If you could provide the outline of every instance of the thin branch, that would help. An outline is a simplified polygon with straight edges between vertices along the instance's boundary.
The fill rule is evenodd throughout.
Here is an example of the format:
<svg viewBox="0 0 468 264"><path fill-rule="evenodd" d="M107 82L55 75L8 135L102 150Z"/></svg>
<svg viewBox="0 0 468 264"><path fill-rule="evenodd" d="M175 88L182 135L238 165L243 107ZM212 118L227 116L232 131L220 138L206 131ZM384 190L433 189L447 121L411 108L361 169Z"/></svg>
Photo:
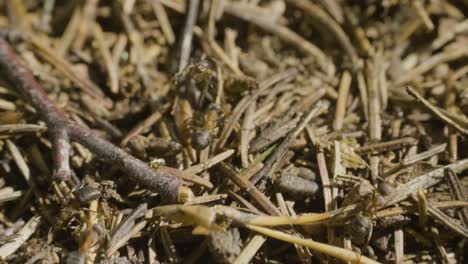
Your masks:
<svg viewBox="0 0 468 264"><path fill-rule="evenodd" d="M361 154L374 153L380 153L393 150L404 148L410 146L418 144L418 140L412 137L404 137L402 138L396 139L384 142L373 143L366 145L360 147L356 149L356 152Z"/></svg>
<svg viewBox="0 0 468 264"><path fill-rule="evenodd" d="M345 116L349 93L352 79L350 74L349 71L344 71L341 77L341 80L339 88L338 99L336 105L335 118L333 123L333 127L335 131L341 130L343 127L343 123Z"/></svg>
<svg viewBox="0 0 468 264"><path fill-rule="evenodd" d="M314 4L313 2L305 0L287 0L287 2L293 5L302 10L310 16L321 24L329 29L336 37L338 41L343 48L348 54L348 55L352 61L355 68L358 68L358 56L356 51L350 40L339 24L332 19L320 6Z"/></svg>
<svg viewBox="0 0 468 264"><path fill-rule="evenodd" d="M444 175L446 179L451 193L454 199L464 201L468 200L467 199L466 192L464 187L462 183L455 172L450 169L448 169L444 171ZM466 227L468 227L468 210L467 208L463 208L458 214L459 217Z"/></svg>
<svg viewBox="0 0 468 264"><path fill-rule="evenodd" d="M317 242L312 240L299 238L279 231L267 228L251 225L246 225L247 228L257 232L264 235L283 241L296 244L307 247L313 250L338 258L342 260L347 261L354 263L359 263L368 264L379 263L367 257L361 255L352 251L322 243Z"/></svg>
<svg viewBox="0 0 468 264"><path fill-rule="evenodd" d="M296 128L290 132L286 138L279 144L274 153L270 156L266 162L264 167L254 176L253 176L251 180L253 184L258 183L263 177L272 175L277 168L279 162L284 156L292 143L296 138L303 130L308 123L315 117L321 114L329 106L319 101L302 119L298 124Z"/></svg>
<svg viewBox="0 0 468 264"><path fill-rule="evenodd" d="M454 47L435 54L419 64L419 65L415 67L411 70L407 72L394 81L394 85L399 86L409 82L418 76L423 74L427 72L436 66L440 64L444 63L464 57L468 56L468 49L460 43L459 47Z"/></svg>
<svg viewBox="0 0 468 264"><path fill-rule="evenodd" d="M22 96L28 102L35 107L39 114L44 120L48 126L49 136L53 144L56 175L62 179L68 179L70 175L69 158L69 137L86 147L104 161L117 166L124 172L135 179L138 183L151 188L160 193L163 199L173 202L177 202L193 196L192 191L183 185L183 181L172 174L153 170L145 163L135 158L111 143L99 137L96 133L85 127L67 119L64 114L60 111L48 97L46 93L33 76L30 70L25 66L21 62L10 46L5 40L0 38L0 71L3 75Z"/></svg>
<svg viewBox="0 0 468 264"><path fill-rule="evenodd" d="M179 63L178 68L180 72L183 69L188 65L191 51L193 35L193 30L198 14L199 0L190 0L189 3L188 10L183 31L181 43L181 51Z"/></svg>
<svg viewBox="0 0 468 264"><path fill-rule="evenodd" d="M327 73L332 72L333 65L331 64L330 60L321 49L286 27L280 25L264 16L259 16L257 12L252 12L251 6L240 3L234 3L230 2L225 4L224 11L229 14L251 23L270 33L276 35L283 40L295 46L304 53L317 59L318 62Z"/></svg>
<svg viewBox="0 0 468 264"><path fill-rule="evenodd" d="M240 147L239 151L241 156L242 167L247 168L249 164L248 155L249 151L249 147L251 132L255 127L254 120L254 115L256 108L256 103L255 101L251 104L250 104L245 113L242 125L241 137L240 142Z"/></svg>
<svg viewBox="0 0 468 264"><path fill-rule="evenodd" d="M468 135L468 129L463 127L459 124L443 113L435 106L429 102L429 101L424 98L413 88L407 85L406 90L407 92L418 101L419 101L429 110L437 117L443 121L444 122L453 127L458 131L463 134Z"/></svg>
<svg viewBox="0 0 468 264"><path fill-rule="evenodd" d="M26 133L41 133L46 131L47 129L46 127L42 125L30 124L7 124L5 125L0 125L0 134L1 136L8 135L14 135Z"/></svg>
<svg viewBox="0 0 468 264"><path fill-rule="evenodd" d="M266 148L288 134L292 130L297 126L297 124L300 120L300 116L295 117L295 118L288 120L281 124L270 127L272 128L268 127L259 133L261 134L253 140L250 146L249 152L254 153L265 148Z"/></svg>
<svg viewBox="0 0 468 264"><path fill-rule="evenodd" d="M428 202L428 210L429 214L439 221L441 222L450 229L456 233L464 237L464 238L468 238L468 230L466 227L462 226L457 222L453 220L453 218L444 213L444 212L436 207L430 202Z"/></svg>
<svg viewBox="0 0 468 264"><path fill-rule="evenodd" d="M268 214L277 216L282 214L280 212L268 198L261 192L256 188L254 184L247 179L240 177L231 166L224 162L220 163L220 167L225 173L225 175L239 187L250 195L252 199L256 201Z"/></svg>
<svg viewBox="0 0 468 264"><path fill-rule="evenodd" d="M62 121L64 117L63 115L48 98L47 95L40 85L36 82L31 72L22 65L20 61L13 52L9 45L4 39L0 39L0 68L9 82L13 83L26 100L36 107L39 113L45 120L48 125L48 130L52 141L54 153L55 176L61 180L68 180L71 174L69 164L69 159L70 145L68 136L65 125Z"/></svg>
<svg viewBox="0 0 468 264"><path fill-rule="evenodd" d="M391 194L385 198L385 202L383 204L387 206L394 204L406 199L411 193L414 193L419 190L423 190L428 188L440 182L443 178L444 170L449 168L457 172L463 171L464 169L468 168L468 159L463 159L443 167L433 170L418 177L406 183L401 185Z"/></svg>
<svg viewBox="0 0 468 264"><path fill-rule="evenodd" d="M150 3L156 16L167 41L171 46L175 41L175 36L171 26L169 18L166 11L164 7L160 2L156 0L151 0Z"/></svg>

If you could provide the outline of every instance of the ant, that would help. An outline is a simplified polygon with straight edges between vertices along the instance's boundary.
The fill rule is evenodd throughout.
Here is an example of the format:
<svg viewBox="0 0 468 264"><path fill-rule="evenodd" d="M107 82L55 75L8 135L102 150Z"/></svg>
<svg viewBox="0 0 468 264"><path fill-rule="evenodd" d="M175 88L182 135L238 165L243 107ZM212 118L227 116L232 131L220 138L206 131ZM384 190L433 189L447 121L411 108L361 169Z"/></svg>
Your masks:
<svg viewBox="0 0 468 264"><path fill-rule="evenodd" d="M377 210L381 208L384 204L384 196L388 196L392 193L393 189L391 185L383 181L379 183L377 188L373 188L372 193L368 200L365 200L362 207L360 207L362 211L357 213L352 219L350 223L347 227L347 232L350 237L352 241L359 245L367 246L369 242L372 235L373 227L373 223L372 219L375 218Z"/></svg>
<svg viewBox="0 0 468 264"><path fill-rule="evenodd" d="M178 102L183 121L183 125L179 120L179 129L188 144L189 141L191 146L198 151L202 150L211 145L214 136L217 134L218 122L222 116L221 106L216 103L213 95L217 92L217 86L218 78L216 69L217 65L215 61L210 59L203 55L198 62L190 64L174 77L174 83L179 98Z"/></svg>

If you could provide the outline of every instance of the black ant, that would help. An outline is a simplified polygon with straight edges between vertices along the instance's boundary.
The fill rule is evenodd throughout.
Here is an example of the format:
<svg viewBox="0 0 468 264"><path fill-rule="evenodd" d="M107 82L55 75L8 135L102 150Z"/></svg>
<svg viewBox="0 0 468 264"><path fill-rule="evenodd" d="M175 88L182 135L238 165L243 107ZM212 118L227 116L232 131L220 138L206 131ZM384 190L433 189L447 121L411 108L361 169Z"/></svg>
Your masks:
<svg viewBox="0 0 468 264"><path fill-rule="evenodd" d="M186 103L184 107L186 112L190 112L191 118L185 120L181 130L186 132L184 134L190 138L190 143L193 148L197 150L201 150L209 146L213 141L212 137L217 134L218 122L222 116L220 106L216 104L213 96L216 92L218 78L216 68L216 62L204 56L198 62L190 64L175 77L174 81L177 92L181 100L185 100L189 102L189 107Z"/></svg>

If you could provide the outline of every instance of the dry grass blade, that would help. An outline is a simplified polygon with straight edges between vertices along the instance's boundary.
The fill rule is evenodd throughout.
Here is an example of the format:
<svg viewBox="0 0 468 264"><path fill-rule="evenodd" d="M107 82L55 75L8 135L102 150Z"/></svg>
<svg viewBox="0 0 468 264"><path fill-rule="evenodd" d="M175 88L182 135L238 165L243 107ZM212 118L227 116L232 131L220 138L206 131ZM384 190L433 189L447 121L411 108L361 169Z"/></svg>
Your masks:
<svg viewBox="0 0 468 264"><path fill-rule="evenodd" d="M36 38L31 38L30 40L33 45L36 49L39 55L41 56L51 64L55 66L56 69L60 71L71 80L77 84L86 93L101 101L105 106L109 107L111 104L110 100L104 96L102 90L88 79L78 74L73 68L67 60L61 57L48 47Z"/></svg>
<svg viewBox="0 0 468 264"><path fill-rule="evenodd" d="M329 13L333 16L335 20L337 20L340 24L344 22L344 17L342 8L339 3L335 0L323 0L323 6L324 4L326 8Z"/></svg>
<svg viewBox="0 0 468 264"><path fill-rule="evenodd" d="M153 170L164 172L163 173L173 174L173 175L182 179L186 181L194 183L205 187L209 189L213 188L213 184L208 180L194 174L194 173L185 172L174 168L164 166L160 165L162 166L156 166L158 167Z"/></svg>
<svg viewBox="0 0 468 264"><path fill-rule="evenodd" d="M308 247L313 250L335 257L344 261L348 261L353 263L374 264L378 262L366 257L349 250L317 242L310 240L300 238L278 231L271 229L256 226L252 225L247 225L246 227L252 230L267 236L290 243L294 243L300 245Z"/></svg>
<svg viewBox="0 0 468 264"><path fill-rule="evenodd" d="M427 159L443 152L446 150L447 144L443 144L439 145L432 148L428 150L409 157L404 158L401 162L402 166L407 166L415 163L422 160Z"/></svg>
<svg viewBox="0 0 468 264"><path fill-rule="evenodd" d="M118 69L115 63L112 59L110 51L106 41L105 42L105 37L103 32L99 24L94 24L93 29L93 35L97 42L99 51L104 60L105 66L109 77L108 77L110 85L110 91L113 93L118 93L119 89Z"/></svg>
<svg viewBox="0 0 468 264"><path fill-rule="evenodd" d="M146 223L145 221L135 224L136 220L144 216L147 210L147 203L143 203L137 208L118 225L113 232L109 241L107 245L106 254L110 257L117 250L126 243L131 236L135 233L139 231L144 227Z"/></svg>
<svg viewBox="0 0 468 264"><path fill-rule="evenodd" d="M8 149L20 171L28 184L32 184L32 180L31 178L29 166L27 164L23 156L20 152L16 145L12 142L12 141L8 140L6 141L7 147Z"/></svg>
<svg viewBox="0 0 468 264"><path fill-rule="evenodd" d="M266 241L266 237L256 234L258 235L253 235L249 241L248 241L243 249L237 258L233 263L234 264L246 264L251 263L252 258L253 258L261 247Z"/></svg>
<svg viewBox="0 0 468 264"><path fill-rule="evenodd" d="M358 69L358 56L353 45L348 37L339 24L334 21L330 16L317 5L309 1L305 0L287 0L287 2L303 10L310 16L321 24L328 28L335 36L340 44L343 48L348 54L353 63L355 68Z"/></svg>
<svg viewBox="0 0 468 264"><path fill-rule="evenodd" d="M294 45L299 49L305 53L317 59L318 63L328 72L330 72L332 65L331 65L328 57L319 48L287 28L277 24L266 17L261 17L255 12L250 12L251 8L247 5L240 3L236 3L228 2L224 7L224 11L241 19L249 22L261 28L266 31L276 35L285 41Z"/></svg>
<svg viewBox="0 0 468 264"><path fill-rule="evenodd" d="M348 97L352 79L350 74L347 70L342 74L339 89L338 99L336 105L335 117L333 125L334 130L341 130L343 127L343 120L345 116L347 101L348 103Z"/></svg>
<svg viewBox="0 0 468 264"><path fill-rule="evenodd" d="M435 27L421 1L413 1L411 2L416 11L416 13L422 21L428 31L430 31L434 30L434 26Z"/></svg>
<svg viewBox="0 0 468 264"><path fill-rule="evenodd" d="M34 216L20 229L13 240L4 244L0 247L0 259L5 259L19 249L23 243L25 243L30 237L37 229L39 226L41 222L41 217L37 216Z"/></svg>
<svg viewBox="0 0 468 264"><path fill-rule="evenodd" d="M404 259L404 231L400 228L394 231L394 233L395 239L394 237L395 251L395 263L403 263Z"/></svg>
<svg viewBox="0 0 468 264"><path fill-rule="evenodd" d="M256 152L267 147L286 135L295 128L300 120L299 116L290 120L279 126L279 127L275 126L270 129L268 128L264 129L260 135L252 141L249 151L252 153Z"/></svg>
<svg viewBox="0 0 468 264"><path fill-rule="evenodd" d="M164 7L160 2L159 0L150 0L152 6L155 14L160 24L167 41L170 45L174 44L175 40L175 35L172 29L169 18L166 12Z"/></svg>
<svg viewBox="0 0 468 264"><path fill-rule="evenodd" d="M455 172L451 169L447 169L444 173L447 182L450 189L450 191L454 199L457 200L466 201L467 199L465 188ZM468 208L464 208L458 213L460 220L466 225L464 226L468 226Z"/></svg>
<svg viewBox="0 0 468 264"><path fill-rule="evenodd" d="M438 183L443 179L444 171L445 169L449 168L455 171L461 171L468 168L468 160L464 159L448 165L444 167L433 170L430 172L420 176L406 183L401 185L388 196L385 199L384 205L387 206L394 204L405 199L412 193L414 193L419 190L423 190L432 186Z"/></svg>
<svg viewBox="0 0 468 264"><path fill-rule="evenodd" d="M283 0L152 0L102 1L13 0L0 2L0 210L0 247L7 245L16 248L1 262L24 263L173 263L287 263L344 262L351 263L464 262L462 239L468 238L468 204L466 193L468 162L465 151L468 138L467 40L468 24L466 5L453 1L403 1ZM29 239L13 245L20 228L34 215L46 220Z"/></svg>
<svg viewBox="0 0 468 264"><path fill-rule="evenodd" d="M234 127L244 112L251 103L256 100L259 95L266 90L276 83L285 80L295 77L297 73L296 69L289 69L285 71L276 75L272 76L260 83L258 89L248 96L243 97L238 103L225 122L226 123L221 132L217 146L218 149L224 146Z"/></svg>
<svg viewBox="0 0 468 264"><path fill-rule="evenodd" d="M422 160L427 159L444 152L446 149L447 144L443 144L439 145L432 148L426 151L413 155L407 157L402 160L399 165L395 166L384 172L382 176L386 177L395 173L396 173L402 169L403 169L410 166L422 161Z"/></svg>
<svg viewBox="0 0 468 264"><path fill-rule="evenodd" d="M432 203L428 202L427 208L430 215L432 216L439 221L440 221L448 228L452 230L456 233L464 237L464 238L468 238L468 229L452 219L452 218L444 213L439 209L433 206Z"/></svg>
<svg viewBox="0 0 468 264"><path fill-rule="evenodd" d="M202 204L206 203L210 203L214 201L223 200L227 198L229 196L226 194L214 194L216 195L212 195L200 196L192 198L191 200L184 204L189 205Z"/></svg>
<svg viewBox="0 0 468 264"><path fill-rule="evenodd" d="M455 128L456 130L465 135L468 135L468 129L464 127L448 116L443 113L436 107L427 100L422 97L415 89L409 86L407 86L406 91L417 100L421 102L424 106L438 118L440 119L449 125Z"/></svg>
<svg viewBox="0 0 468 264"><path fill-rule="evenodd" d="M250 141L251 133L255 126L254 121L254 115L256 107L256 103L254 101L247 109L244 115L244 119L242 125L241 139L240 142L239 150L241 157L242 167L247 168L249 164L248 155L250 149L249 145Z"/></svg>
<svg viewBox="0 0 468 264"><path fill-rule="evenodd" d="M107 257L111 257L116 251L127 243L129 239L139 232L145 227L147 222L146 221L142 221L132 226L127 232L122 235L122 237L113 244L111 246L110 245L106 251L106 255Z"/></svg>
<svg viewBox="0 0 468 264"><path fill-rule="evenodd" d="M251 197L253 199L268 213L272 215L280 215L280 212L270 200L261 192L256 188L254 184L247 179L241 177L226 163L222 162L220 165L222 169L226 172L226 176L232 181L241 189L247 192Z"/></svg>
<svg viewBox="0 0 468 264"><path fill-rule="evenodd" d="M145 130L149 128L162 118L163 114L169 109L169 105L163 105L160 110L154 112L140 123L136 126L122 139L121 144L123 146L127 145L128 142L134 137L140 134Z"/></svg>
<svg viewBox="0 0 468 264"><path fill-rule="evenodd" d="M292 142L302 132L306 126L314 117L318 116L328 108L328 104L324 104L319 101L313 108L309 110L307 114L302 118L295 129L291 131L288 135L278 146L273 154L269 157L261 171L260 171L254 176L253 176L251 181L255 184L259 181L264 177L270 177L274 172L277 168L279 161L283 158Z"/></svg>
<svg viewBox="0 0 468 264"><path fill-rule="evenodd" d="M188 11L186 14L184 29L182 33L182 37L180 49L181 49L180 58L178 66L179 72L183 69L188 65L191 51L192 51L192 47L193 29L195 25L198 14L199 4L199 0L189 0L188 7Z"/></svg>
<svg viewBox="0 0 468 264"><path fill-rule="evenodd" d="M437 65L446 62L459 59L468 55L468 49L462 43L460 47L452 47L452 48L436 54L431 57L397 79L394 81L395 86L400 86L404 84L409 82L416 77L425 73L430 70Z"/></svg>
<svg viewBox="0 0 468 264"><path fill-rule="evenodd" d="M0 99L0 110L9 111L15 111L16 109L16 105L12 102L5 100L1 98Z"/></svg>
<svg viewBox="0 0 468 264"><path fill-rule="evenodd" d="M379 89L377 79L376 65L372 62L368 62L367 67L366 75L367 79L367 83L369 102L369 136L371 140L376 141L380 141L382 136L382 129L381 110L381 106L379 98Z"/></svg>
<svg viewBox="0 0 468 264"><path fill-rule="evenodd" d="M46 131L47 129L46 127L42 125L28 124L11 124L9 125L0 125L0 135L14 135L26 133L41 133Z"/></svg>
<svg viewBox="0 0 468 264"><path fill-rule="evenodd" d="M360 154L385 152L402 148L418 144L418 140L414 138L410 137L404 137L406 138L395 139L390 141L378 143L375 143L362 146L356 149L356 152Z"/></svg>
<svg viewBox="0 0 468 264"><path fill-rule="evenodd" d="M212 167L230 157L234 152L234 150L227 150L213 157L202 163L194 165L184 170L184 173L193 174L197 174Z"/></svg>
<svg viewBox="0 0 468 264"><path fill-rule="evenodd" d="M13 188L9 187L5 187L0 189L0 204L2 204L5 202L15 200L20 198L23 194L23 192L21 191L15 191Z"/></svg>
<svg viewBox="0 0 468 264"><path fill-rule="evenodd" d="M368 124L369 132L369 137L371 141L381 141L382 137L382 123L381 110L380 91L378 81L377 70L377 66L375 61L368 61L366 65L366 74L369 102L368 106L369 120ZM372 182L376 182L379 175L379 171L380 157L376 155L372 155L370 159L370 169Z"/></svg>

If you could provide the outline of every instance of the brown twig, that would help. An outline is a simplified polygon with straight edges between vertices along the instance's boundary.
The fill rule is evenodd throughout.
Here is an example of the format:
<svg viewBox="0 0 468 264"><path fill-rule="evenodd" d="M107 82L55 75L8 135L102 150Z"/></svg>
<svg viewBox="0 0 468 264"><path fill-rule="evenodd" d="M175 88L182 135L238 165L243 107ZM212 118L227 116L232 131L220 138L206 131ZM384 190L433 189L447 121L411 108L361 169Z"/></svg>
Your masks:
<svg viewBox="0 0 468 264"><path fill-rule="evenodd" d="M322 5L324 5L328 12L332 15L334 19L338 21L340 24L344 22L344 16L343 14L344 12L340 3L335 0L322 0Z"/></svg>
<svg viewBox="0 0 468 264"><path fill-rule="evenodd" d="M311 119L321 114L329 106L324 104L319 101L313 108L309 110L307 114L302 118L295 129L291 131L285 139L280 143L275 151L268 159L264 167L257 174L253 176L251 180L254 185L265 176L271 176L277 168L280 161L285 155L289 147L299 134L300 134Z"/></svg>
<svg viewBox="0 0 468 264"><path fill-rule="evenodd" d="M301 117L298 116L278 125L272 126L271 128L267 128L261 132L259 136L252 141L249 151L252 153L254 153L269 146L274 143L281 138L286 136L289 132L295 128Z"/></svg>
<svg viewBox="0 0 468 264"><path fill-rule="evenodd" d="M377 77L376 66L374 61L368 61L367 66L366 72L368 93L369 99L369 112L369 137L371 141L376 142L381 140L382 136L382 127L381 110L381 106L379 96L379 90ZM370 157L371 176L372 182L376 182L379 176L379 172L378 168L380 163L380 157L375 155Z"/></svg>
<svg viewBox="0 0 468 264"><path fill-rule="evenodd" d="M394 85L399 86L409 82L414 79L414 78L427 72L436 66L440 64L444 63L464 57L468 55L468 49L460 43L459 47L454 47L450 49L447 49L432 56L422 62L411 70L407 72L394 81Z"/></svg>
<svg viewBox="0 0 468 264"><path fill-rule="evenodd" d="M316 58L319 63L326 72L331 72L332 64L331 66L330 60L321 49L286 27L277 24L264 16L258 16L258 12L252 12L252 8L247 5L239 3L235 3L229 2L224 7L224 11L229 14L251 23L261 28L266 31L276 35L283 40L293 45L306 54Z"/></svg>
<svg viewBox="0 0 468 264"><path fill-rule="evenodd" d="M93 26L93 30L92 30L94 38L96 39L97 43L98 50L104 61L105 66L107 71L110 90L113 93L118 93L119 87L119 83L117 66L113 62L109 48L105 40L105 36L100 25L96 23Z"/></svg>
<svg viewBox="0 0 468 264"><path fill-rule="evenodd" d="M78 87L82 89L84 93L96 99L101 101L105 107L109 107L112 105L112 101L104 95L101 89L94 83L88 78L86 78L78 74L76 70L74 70L71 64L63 57L56 53L47 45L46 45L37 38L31 35L27 35L27 39L32 45L37 53L49 63L54 66L68 78L74 82Z"/></svg>
<svg viewBox="0 0 468 264"><path fill-rule="evenodd" d="M350 74L348 71L344 71L342 75L340 84L339 88L338 99L336 105L335 118L333 124L334 131L335 130L341 130L343 127L343 123L345 116L346 108L348 101L348 97L352 79Z"/></svg>
<svg viewBox="0 0 468 264"><path fill-rule="evenodd" d="M191 51L193 35L193 30L198 14L199 0L189 0L188 10L182 35L181 44L181 51L180 58L178 66L178 70L180 71L188 65Z"/></svg>
<svg viewBox="0 0 468 264"><path fill-rule="evenodd" d="M389 151L406 147L414 145L418 143L418 140L412 137L405 137L397 139L396 139L384 142L374 143L369 144L364 146L362 146L356 149L356 152L361 154L372 153L379 153Z"/></svg>
<svg viewBox="0 0 468 264"><path fill-rule="evenodd" d="M463 134L468 135L468 129L459 124L451 118L444 113L440 111L437 107L432 104L427 100L420 95L414 88L407 86L406 91L413 97L420 102L437 117L443 121L444 122L453 127L458 131Z"/></svg>
<svg viewBox="0 0 468 264"><path fill-rule="evenodd" d="M468 238L468 230L466 227L462 226L457 222L453 220L453 218L447 215L441 210L436 207L430 202L428 202L427 209L429 214L439 221L440 221L446 225L444 226L446 226L456 233L464 237L464 238Z"/></svg>
<svg viewBox="0 0 468 264"><path fill-rule="evenodd" d="M352 61L355 68L358 68L358 56L350 40L339 24L332 19L320 6L316 5L310 1L304 0L287 0L287 2L301 9L314 19L329 29L336 37L338 41L343 48L348 54L348 55Z"/></svg>
<svg viewBox="0 0 468 264"><path fill-rule="evenodd" d="M395 259L395 263L403 263L404 257L404 233L402 228L398 228L398 229L394 231L394 235Z"/></svg>
<svg viewBox="0 0 468 264"><path fill-rule="evenodd" d="M451 193L454 199L464 201L468 200L467 199L465 189L463 185L457 175L454 171L450 169L446 169L444 172L444 175L448 184ZM466 208L462 208L458 215L466 227L468 227L468 209Z"/></svg>
<svg viewBox="0 0 468 264"><path fill-rule="evenodd" d="M0 125L0 136L9 135L15 135L25 133L39 133L43 132L47 130L47 128L41 125L31 124L9 124L5 125Z"/></svg>
<svg viewBox="0 0 468 264"><path fill-rule="evenodd" d="M115 229L108 243L106 254L110 257L119 247L115 245L120 245L119 241L120 242L125 236L136 224L136 220L144 216L147 210L147 204L143 203L136 208L121 222L119 224Z"/></svg>
<svg viewBox="0 0 468 264"><path fill-rule="evenodd" d="M411 1L413 6L414 7L419 18L423 23L428 31L430 31L434 30L435 27L429 16L428 12L425 9L421 1Z"/></svg>
<svg viewBox="0 0 468 264"><path fill-rule="evenodd" d="M166 11L164 7L160 1L155 0L151 0L150 3L156 16L167 41L171 46L175 41L175 36L168 16Z"/></svg>
<svg viewBox="0 0 468 264"><path fill-rule="evenodd" d="M426 151L407 157L400 162L400 164L384 172L381 176L385 178L399 171L425 159L427 159L439 154L445 151L447 145L446 144L443 144L436 146ZM416 145L412 145L412 147L416 147Z"/></svg>
<svg viewBox="0 0 468 264"><path fill-rule="evenodd" d="M225 125L220 133L219 140L216 146L217 149L222 148L226 144L227 140L241 116L250 104L254 101L264 92L274 84L278 82L287 80L294 77L298 75L297 69L292 68L271 77L265 80L260 83L258 89L256 90L250 95L245 96L241 99L233 110L228 118L226 118Z"/></svg>
<svg viewBox="0 0 468 264"><path fill-rule="evenodd" d="M249 164L248 156L249 150L249 145L251 133L254 128L255 128L254 119L254 115L256 107L256 103L255 101L251 104L250 104L246 111L244 115L244 119L243 119L241 135L240 146L239 153L240 151L242 166L245 168L247 168Z"/></svg>
<svg viewBox="0 0 468 264"><path fill-rule="evenodd" d="M134 137L142 133L144 130L149 128L154 124L161 119L164 113L169 109L169 105L163 105L159 111L155 111L149 116L141 122L136 125L122 140L120 144L123 146L127 145L128 142Z"/></svg>
<svg viewBox="0 0 468 264"><path fill-rule="evenodd" d="M142 37L131 19L129 14L124 11L126 10L120 10L119 14L129 40L132 45L130 51L133 55L134 53L136 58L135 64L137 72L140 77L145 88L149 90L154 89L154 85L149 75L148 69L144 63L144 48L143 41Z"/></svg>
<svg viewBox="0 0 468 264"><path fill-rule="evenodd" d="M46 93L27 68L21 62L10 46L5 40L0 38L0 70L8 81L12 84L23 97L28 102L35 107L39 114L47 124L54 151L54 161L56 173L56 177L63 180L69 179L71 174L69 163L69 154L70 148L69 139L75 140L89 149L104 161L117 166L132 177L139 183L158 191L163 198L173 202L179 201L184 196L191 196L191 192L187 187L183 186L183 181L170 174L152 170L147 164L135 158L109 142L101 138L92 131L85 127L67 119L64 114L60 111L48 97Z"/></svg>
<svg viewBox="0 0 468 264"><path fill-rule="evenodd" d="M272 202L261 192L256 188L254 184L247 179L238 176L234 169L226 163L222 162L219 167L224 171L226 176L231 180L240 188L248 193L263 209L266 212L271 215L281 215L280 211L276 208Z"/></svg>
<svg viewBox="0 0 468 264"><path fill-rule="evenodd" d="M468 159L464 159L455 162L446 166L441 168L435 169L416 178L406 183L401 185L391 194L385 198L385 202L383 204L387 206L394 204L406 199L410 194L415 192L419 190L423 190L428 188L440 182L443 178L443 174L445 169L449 168L457 172L464 170L468 167Z"/></svg>
<svg viewBox="0 0 468 264"><path fill-rule="evenodd" d="M335 209L336 205L333 198L331 184L326 162L324 150L311 127L307 125L306 130L311 146L315 149L320 178L323 186L323 196L325 212L329 212ZM335 236L335 232L333 226L327 226L327 234L329 243L332 243Z"/></svg>

